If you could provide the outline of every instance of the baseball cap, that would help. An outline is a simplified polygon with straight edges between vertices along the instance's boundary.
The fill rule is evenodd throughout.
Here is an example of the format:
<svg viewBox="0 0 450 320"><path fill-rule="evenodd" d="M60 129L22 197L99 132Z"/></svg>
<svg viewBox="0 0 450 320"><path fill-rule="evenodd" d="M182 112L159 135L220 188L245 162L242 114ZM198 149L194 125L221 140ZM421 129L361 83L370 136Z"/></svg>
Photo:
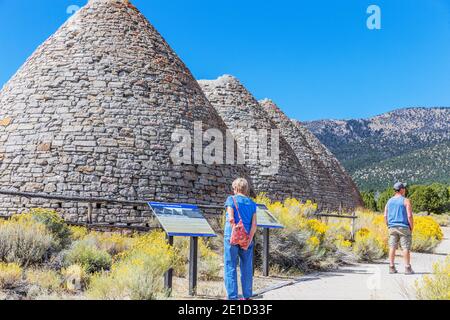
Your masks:
<svg viewBox="0 0 450 320"><path fill-rule="evenodd" d="M407 185L406 183L398 182L394 185L394 190L396 191L400 191L402 189L406 189Z"/></svg>

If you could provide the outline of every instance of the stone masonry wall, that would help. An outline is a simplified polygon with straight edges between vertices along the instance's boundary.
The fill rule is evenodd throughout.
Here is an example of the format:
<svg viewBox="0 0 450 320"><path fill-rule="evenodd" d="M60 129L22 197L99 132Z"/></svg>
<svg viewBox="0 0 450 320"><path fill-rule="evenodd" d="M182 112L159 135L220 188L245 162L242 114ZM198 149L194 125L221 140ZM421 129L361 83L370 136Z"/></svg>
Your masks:
<svg viewBox="0 0 450 320"><path fill-rule="evenodd" d="M331 211L340 209L341 201L350 196L344 193L336 184L334 179L324 164L323 155L312 148L306 138L296 125L292 122L290 118L285 115L272 100L266 99L259 102L260 104L271 118L277 125L286 141L290 144L301 164L306 170L309 185L311 186L313 196L322 211L329 210Z"/></svg>
<svg viewBox="0 0 450 320"><path fill-rule="evenodd" d="M331 152L313 134L297 120L291 120L306 139L311 147L316 153L321 155L321 159L324 165L333 178L340 191L340 201L344 209L352 209L356 207L363 207L364 205L363 201L356 185L350 176Z"/></svg>
<svg viewBox="0 0 450 320"><path fill-rule="evenodd" d="M305 167L309 168L308 173L311 186L316 196L322 204L324 209L332 210L347 209L353 209L362 205L362 200L351 178L342 167L339 162L317 138L303 126L298 122L296 123L287 117L277 105L272 101L267 99L260 102L260 103L266 111L277 124L281 130L285 138L292 147L300 161Z"/></svg>
<svg viewBox="0 0 450 320"><path fill-rule="evenodd" d="M61 27L57 32L41 45L0 92L0 188L19 191L42 192L91 197L108 197L133 200L137 199L212 204L222 204L230 190L231 181L238 176L246 176L245 167L218 165L173 165L169 156L174 144L170 139L174 128L183 128L193 132L194 121L203 121L204 128L220 128L224 133L227 127L207 100L190 72L160 35L138 10L125 0L92 0ZM84 205L22 199L0 196L0 214L12 214L33 206L52 207L62 210L71 221L82 221L86 210ZM95 209L95 221L122 222L145 218L148 213L148 208L113 206Z"/></svg>
<svg viewBox="0 0 450 320"><path fill-rule="evenodd" d="M276 125L269 117L256 100L236 78L227 75L215 80L201 80L199 82L206 96L228 126L238 142L240 148L248 154L249 150L240 139L244 133L240 129L277 129ZM255 165L247 162L246 165L249 169L254 188L257 193L264 192L271 198L275 200L283 200L288 197L295 197L304 200L314 199L309 185L306 171L308 168L303 167L297 158L294 152L284 138L280 136L280 168L278 173L273 175L264 175L260 174L265 164L259 163Z"/></svg>

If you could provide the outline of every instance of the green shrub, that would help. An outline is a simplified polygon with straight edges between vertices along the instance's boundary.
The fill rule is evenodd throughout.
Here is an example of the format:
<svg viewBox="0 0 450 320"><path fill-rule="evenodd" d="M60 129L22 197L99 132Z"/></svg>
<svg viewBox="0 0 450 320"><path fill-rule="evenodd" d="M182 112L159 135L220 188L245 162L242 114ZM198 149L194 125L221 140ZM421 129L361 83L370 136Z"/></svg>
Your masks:
<svg viewBox="0 0 450 320"><path fill-rule="evenodd" d="M273 266L285 272L295 271L300 272L309 272L314 270L333 269L339 264L339 257L334 255L334 251L323 242L306 230L293 230L286 229L282 230L274 230L270 248L271 262Z"/></svg>
<svg viewBox="0 0 450 320"><path fill-rule="evenodd" d="M84 240L91 242L98 248L102 250L107 251L111 256L115 256L131 248L133 244L133 238L123 236L119 234L112 233L108 233L92 232L85 237Z"/></svg>
<svg viewBox="0 0 450 320"><path fill-rule="evenodd" d="M413 185L408 187L407 197L411 199L413 207L413 211L417 213L420 212L436 213L438 214L445 213L450 211L450 186L442 184L435 183L430 185ZM393 196L394 192L391 187L381 193L378 198L377 205L378 211L383 211L388 200Z"/></svg>
<svg viewBox="0 0 450 320"><path fill-rule="evenodd" d="M199 239L199 275L202 280L216 280L219 276L220 272L222 269L222 257L217 254L211 247L214 246L217 248L217 243L211 243L217 239L208 241L204 239ZM188 260L189 254L189 245L190 243L188 238L183 238L177 237L174 242L175 259L174 262L174 274L179 277L185 277L187 273Z"/></svg>
<svg viewBox="0 0 450 320"><path fill-rule="evenodd" d="M55 249L58 251L65 248L69 246L71 242L71 232L69 228L65 223L64 219L56 212L52 210L42 209L31 209L29 213L35 221L44 224L46 227L52 234L56 244Z"/></svg>
<svg viewBox="0 0 450 320"><path fill-rule="evenodd" d="M391 198L394 196L394 192L392 188L389 188L384 191L378 196L377 204L377 208L379 212L384 212L386 205L390 198Z"/></svg>
<svg viewBox="0 0 450 320"><path fill-rule="evenodd" d="M375 199L375 196L373 192L361 192L361 196L363 200L365 208L372 211L377 211L377 203Z"/></svg>
<svg viewBox="0 0 450 320"><path fill-rule="evenodd" d="M31 269L26 271L26 279L29 284L36 286L43 290L43 292L50 293L57 292L61 291L62 279L60 275L56 271L47 269Z"/></svg>
<svg viewBox="0 0 450 320"><path fill-rule="evenodd" d="M0 224L0 261L9 262L14 262L26 267L26 266L43 261L47 257L54 242L52 236L45 226L32 220L21 217L14 217Z"/></svg>
<svg viewBox="0 0 450 320"><path fill-rule="evenodd" d="M64 265L68 266L78 264L84 267L87 273L94 273L99 272L104 270L108 270L111 268L112 260L111 256L106 251L98 249L93 243L85 240L80 240L82 241L75 242L72 246L64 255Z"/></svg>
<svg viewBox="0 0 450 320"><path fill-rule="evenodd" d="M439 209L441 205L439 196L433 187L429 186L420 186L410 196L414 211L417 212L424 212L435 213L439 212Z"/></svg>
<svg viewBox="0 0 450 320"><path fill-rule="evenodd" d="M215 252L211 248L209 244L206 240L200 238L199 245L200 256L199 267L199 271L200 279L207 281L219 279L222 268L222 258Z"/></svg>
<svg viewBox="0 0 450 320"><path fill-rule="evenodd" d="M155 259L150 256L143 254L137 254L131 259L138 259L139 263L133 263L133 261L128 259L118 263L110 274L98 274L93 276L91 280L88 292L88 296L94 299L117 300L152 300L157 299L164 290L163 279L164 271Z"/></svg>

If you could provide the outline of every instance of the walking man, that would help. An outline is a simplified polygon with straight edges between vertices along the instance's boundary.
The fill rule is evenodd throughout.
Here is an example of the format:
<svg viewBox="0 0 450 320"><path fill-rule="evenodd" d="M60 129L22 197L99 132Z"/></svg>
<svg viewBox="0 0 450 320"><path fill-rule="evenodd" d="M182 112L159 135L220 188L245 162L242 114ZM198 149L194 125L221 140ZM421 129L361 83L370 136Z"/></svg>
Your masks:
<svg viewBox="0 0 450 320"><path fill-rule="evenodd" d="M405 274L409 275L414 274L414 272L411 266L411 258L412 234L414 227L413 215L411 201L406 198L406 184L398 182L394 186L395 196L388 201L385 210L385 220L389 230L389 244L390 250L389 254L390 264L390 274L394 274L398 273L395 264L396 251L400 243L403 253L405 265Z"/></svg>

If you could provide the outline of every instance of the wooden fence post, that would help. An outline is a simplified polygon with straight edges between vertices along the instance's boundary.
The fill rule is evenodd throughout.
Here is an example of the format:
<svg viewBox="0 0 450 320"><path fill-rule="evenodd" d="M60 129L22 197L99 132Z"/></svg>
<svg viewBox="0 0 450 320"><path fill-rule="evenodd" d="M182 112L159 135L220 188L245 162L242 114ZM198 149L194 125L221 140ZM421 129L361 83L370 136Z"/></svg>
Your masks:
<svg viewBox="0 0 450 320"><path fill-rule="evenodd" d="M92 217L93 211L93 207L92 203L88 203L87 221L87 224L90 225L93 223L93 219Z"/></svg>
<svg viewBox="0 0 450 320"><path fill-rule="evenodd" d="M351 240L354 241L355 241L356 229L356 212L352 212L354 213L352 214L354 218L351 221Z"/></svg>

